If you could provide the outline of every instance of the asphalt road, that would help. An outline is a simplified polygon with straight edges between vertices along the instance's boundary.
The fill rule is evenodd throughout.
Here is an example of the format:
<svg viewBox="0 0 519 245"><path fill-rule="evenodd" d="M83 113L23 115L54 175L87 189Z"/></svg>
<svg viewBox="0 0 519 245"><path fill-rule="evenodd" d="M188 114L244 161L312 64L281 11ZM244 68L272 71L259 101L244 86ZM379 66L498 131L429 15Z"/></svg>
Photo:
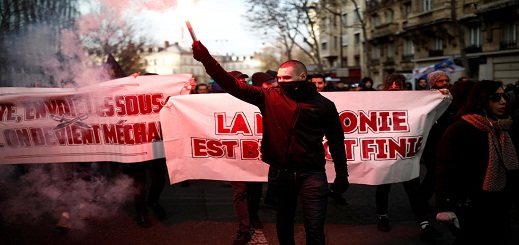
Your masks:
<svg viewBox="0 0 519 245"><path fill-rule="evenodd" d="M73 211L72 215L73 226L67 234L58 234L54 230L57 219L56 214L48 213L32 220L4 221L0 228L0 245L39 244L122 244L173 244L177 245L206 244L231 244L237 228L232 201L232 190L229 183L220 181L192 180L189 187L183 187L179 184L166 186L161 198L161 203L169 214L167 220L159 221L150 213L152 228L139 228L134 219L135 214L132 201L128 200L114 207L108 212L96 209L91 220L81 221ZM444 237L426 243L419 240L420 230L413 217L408 200L401 184L393 184L390 196L390 209L389 213L392 229L388 232L379 232L376 227L375 200L375 186L352 185L344 195L348 201L348 205L337 205L333 199L329 200L325 229L327 244L353 244L358 245L395 244L450 244L454 237L442 226L433 221L433 225L444 232ZM275 231L275 210L266 206L262 202L260 216L265 226L263 230L257 230L250 244L278 244ZM305 237L299 208L296 223L296 244L305 244ZM519 230L515 222L515 240L509 244L518 244ZM431 219L434 214L430 213Z"/></svg>

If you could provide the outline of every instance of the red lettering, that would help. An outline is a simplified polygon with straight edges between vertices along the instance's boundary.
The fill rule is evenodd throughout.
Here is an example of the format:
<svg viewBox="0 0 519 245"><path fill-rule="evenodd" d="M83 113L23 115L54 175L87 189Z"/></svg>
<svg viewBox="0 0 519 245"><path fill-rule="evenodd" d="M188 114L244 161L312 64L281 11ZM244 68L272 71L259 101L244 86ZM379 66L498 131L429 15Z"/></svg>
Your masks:
<svg viewBox="0 0 519 245"><path fill-rule="evenodd" d="M117 114L118 116L122 116L126 115L126 108L124 102L124 96L116 96L115 99L115 106L117 109Z"/></svg>
<svg viewBox="0 0 519 245"><path fill-rule="evenodd" d="M198 139L194 138L193 140L192 138L192 151L193 157L207 157L207 153L205 145L205 140L203 139Z"/></svg>
<svg viewBox="0 0 519 245"><path fill-rule="evenodd" d="M371 154L369 153L374 153L376 150L376 144L374 144L374 140L372 139L362 139L361 144L361 159L364 160L368 160L370 159L369 155Z"/></svg>
<svg viewBox="0 0 519 245"><path fill-rule="evenodd" d="M206 144L207 148L207 153L212 157L221 157L224 155L224 151L223 151L221 142L217 140L207 140Z"/></svg>
<svg viewBox="0 0 519 245"><path fill-rule="evenodd" d="M16 110L16 106L15 108L14 104L5 104L6 108L2 114L2 119L3 117L4 112L7 112L6 116L6 120L9 121L13 121L17 118L15 116Z"/></svg>
<svg viewBox="0 0 519 245"><path fill-rule="evenodd" d="M407 131L409 130L409 126L407 120L407 116L405 112L394 112L393 115L393 130L398 131Z"/></svg>
<svg viewBox="0 0 519 245"><path fill-rule="evenodd" d="M149 95L138 95L138 106L140 113L140 114L144 115L151 114L152 110L151 96Z"/></svg>
<svg viewBox="0 0 519 245"><path fill-rule="evenodd" d="M242 159L247 160L260 159L260 149L259 151L260 144L255 140L243 140L241 141L242 149L242 153L241 151Z"/></svg>
<svg viewBox="0 0 519 245"><path fill-rule="evenodd" d="M127 95L125 99L127 114L128 115L132 116L133 115L138 115L139 113L139 109L137 96L133 95Z"/></svg>
<svg viewBox="0 0 519 245"><path fill-rule="evenodd" d="M355 113L351 111L344 111L339 114L340 118L343 128L344 133L350 133L356 130L356 129L358 122L357 117Z"/></svg>
<svg viewBox="0 0 519 245"><path fill-rule="evenodd" d="M228 158L235 158L234 148L238 145L238 142L235 140L222 140L221 142L224 147L227 157Z"/></svg>
<svg viewBox="0 0 519 245"><path fill-rule="evenodd" d="M163 94L152 94L152 103L154 107L153 112L155 113L159 113L162 107L163 107L162 100L164 98Z"/></svg>

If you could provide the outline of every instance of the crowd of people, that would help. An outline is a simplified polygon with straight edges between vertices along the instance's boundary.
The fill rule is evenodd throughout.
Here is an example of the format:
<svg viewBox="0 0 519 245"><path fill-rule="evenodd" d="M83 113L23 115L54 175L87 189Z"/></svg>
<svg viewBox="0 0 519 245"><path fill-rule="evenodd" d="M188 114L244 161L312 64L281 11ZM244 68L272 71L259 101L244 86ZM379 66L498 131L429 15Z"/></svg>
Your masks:
<svg viewBox="0 0 519 245"><path fill-rule="evenodd" d="M276 227L279 244L294 244L294 222L297 203L301 202L307 244L326 244L324 228L328 198L333 198L337 204L347 204L343 194L349 187L343 129L334 103L322 95L321 92L342 91L392 91L413 90L413 86L400 74L390 74L375 88L373 79L365 77L357 83L331 82L322 74L309 74L304 64L296 60L291 60L282 64L277 71L256 72L250 76L239 71L225 71L199 40L192 44L194 59L202 63L208 73L214 80L213 84L193 83L192 94L227 93L259 108L263 116L262 161L269 165L267 191L263 198L262 182L231 181L235 211L238 222L237 234L232 244L246 244L251 240L255 230L263 228L258 212L262 197L265 204L274 205L277 213ZM420 239L426 241L442 236L429 218L428 213L435 213L437 222L447 225L456 238L453 244L504 244L511 235L510 221L512 211L519 209L519 166L518 158L519 146L519 111L517 101L519 90L519 83L504 85L500 81L488 80L476 81L463 76L452 84L448 74L442 71L434 71L416 81L416 90L436 90L450 97L453 101L429 131L421 161L426 176L402 182L418 225L421 230ZM151 208L159 220L167 218L166 211L159 203L167 172L164 158L146 162L129 164L126 173L133 178L133 190L137 224L145 228L151 227L147 207ZM378 221L377 229L381 232L389 232L391 228L388 210L391 184L376 185L375 211ZM329 186L324 168L325 162L322 140L326 136L335 169L336 180ZM56 230L64 233L70 228L69 207L62 212ZM70 164L74 169L62 170L68 173L81 173L85 166ZM81 202L80 216L86 220L92 216ZM146 184L146 171L150 173L151 184ZM80 178L89 178L83 174ZM187 180L182 186L188 186ZM434 196L434 205L430 204Z"/></svg>

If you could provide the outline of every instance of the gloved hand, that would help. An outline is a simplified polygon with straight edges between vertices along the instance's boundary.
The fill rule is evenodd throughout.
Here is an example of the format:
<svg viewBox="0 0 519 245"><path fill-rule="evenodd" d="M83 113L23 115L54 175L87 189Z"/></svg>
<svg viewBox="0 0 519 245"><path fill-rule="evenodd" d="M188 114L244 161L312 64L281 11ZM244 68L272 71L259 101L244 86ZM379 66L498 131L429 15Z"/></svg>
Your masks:
<svg viewBox="0 0 519 245"><path fill-rule="evenodd" d="M212 57L206 47L198 40L196 41L194 41L192 45L193 55L194 59L203 63L204 60L208 60L212 59Z"/></svg>
<svg viewBox="0 0 519 245"><path fill-rule="evenodd" d="M440 223L451 225L453 225L457 228L459 228L459 221L455 213L453 212L441 212L436 215L436 220Z"/></svg>
<svg viewBox="0 0 519 245"><path fill-rule="evenodd" d="M334 181L331 185L330 190L335 193L342 194L347 191L347 190L349 187L349 181L347 176L343 177L344 176L337 176Z"/></svg>

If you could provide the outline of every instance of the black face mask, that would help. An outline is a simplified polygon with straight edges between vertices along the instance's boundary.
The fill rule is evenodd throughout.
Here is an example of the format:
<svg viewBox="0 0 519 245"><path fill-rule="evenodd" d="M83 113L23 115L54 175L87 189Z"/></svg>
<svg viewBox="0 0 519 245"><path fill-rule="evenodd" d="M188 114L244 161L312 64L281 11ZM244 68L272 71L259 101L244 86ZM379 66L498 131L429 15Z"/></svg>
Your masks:
<svg viewBox="0 0 519 245"><path fill-rule="evenodd" d="M295 81L293 82L278 82L278 84L283 93L290 97L291 96L296 95L301 84L309 82L307 81Z"/></svg>

